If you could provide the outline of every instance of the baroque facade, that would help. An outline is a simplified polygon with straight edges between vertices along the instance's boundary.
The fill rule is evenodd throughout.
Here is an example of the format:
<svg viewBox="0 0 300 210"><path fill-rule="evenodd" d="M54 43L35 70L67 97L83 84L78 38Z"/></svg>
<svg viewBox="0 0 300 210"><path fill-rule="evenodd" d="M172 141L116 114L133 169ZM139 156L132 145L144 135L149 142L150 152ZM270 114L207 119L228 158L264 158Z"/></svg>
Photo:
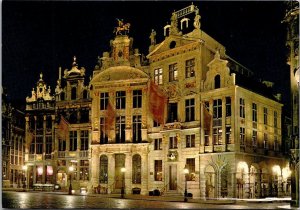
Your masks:
<svg viewBox="0 0 300 210"><path fill-rule="evenodd" d="M165 37L161 43L156 43L156 33L153 29L150 36L151 42L148 55L149 65L141 66L138 50L132 48L132 38L125 34L116 34L115 39L111 41L111 53L103 53L101 68L95 70L91 81L92 113L92 154L91 189L98 185L103 192L113 193L125 188L125 193L132 193L134 189L139 188L143 195L158 188L162 193L183 194L186 179L188 191L196 198L212 198L227 197L250 198L288 195L290 186L288 182L289 168L281 153L281 114L282 106L269 91L270 82L259 83L252 79L254 74L225 54L225 47L201 30L200 17L197 7L192 5L171 14L171 24L164 27ZM153 118L149 110L149 81L154 81L164 92L169 101L161 109L168 110L164 118L166 123L159 125ZM106 107L110 102L115 110L112 128L106 133L105 121L110 113ZM187 33L189 19L186 15L194 15L193 30ZM188 169L189 173L184 175L184 169ZM181 29L177 28L180 21ZM123 167L127 170L120 171Z"/></svg>
<svg viewBox="0 0 300 210"><path fill-rule="evenodd" d="M196 6L192 5L172 13L170 25L164 26L164 40L158 44L156 40L156 32L151 30L149 52L145 60L138 49L133 48L133 39L128 35L130 24L124 24L121 20L115 31L115 37L110 43L111 51L103 54L94 70L89 84L85 84L85 68L79 68L75 57L70 70L59 71L59 77L53 96L45 84L42 73L30 97L26 98L26 143L27 186L31 188L38 184L59 184L63 189L67 189L72 179L73 189L79 191L83 186L91 193L120 193L123 189L127 195L137 190L144 195L157 189L163 194L180 195L184 193L186 185L188 193L192 193L194 198L204 199L225 197L238 198L252 198L288 195L290 186L288 162L284 159L281 149L282 138L281 119L282 105L271 92L272 83L266 81L262 83L255 80L253 73L226 54L225 47L210 36L201 30L200 14ZM163 122L157 120L149 106L154 101L150 96L152 82L159 86L167 100L160 108L163 112Z"/></svg>
<svg viewBox="0 0 300 210"><path fill-rule="evenodd" d="M15 188L18 187L22 187L24 182L25 176L23 168L25 156L25 141L24 134L25 136L24 127L25 125L24 112L19 109L14 107L7 99L7 95L6 91L2 89L2 187L11 187Z"/></svg>

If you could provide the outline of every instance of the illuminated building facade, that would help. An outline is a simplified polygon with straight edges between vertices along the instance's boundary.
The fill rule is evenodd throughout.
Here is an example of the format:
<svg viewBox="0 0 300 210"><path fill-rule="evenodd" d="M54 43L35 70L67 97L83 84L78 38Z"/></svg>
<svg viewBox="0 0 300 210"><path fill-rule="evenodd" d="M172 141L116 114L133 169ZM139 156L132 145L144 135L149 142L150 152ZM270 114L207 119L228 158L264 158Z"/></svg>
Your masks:
<svg viewBox="0 0 300 210"><path fill-rule="evenodd" d="M226 197L243 198L252 198L289 195L289 184L287 180L290 173L288 163L284 158L280 149L282 140L281 117L282 105L270 91L272 83L267 81L262 82L255 81L253 73L225 54L225 47L201 30L199 10L196 6L192 5L172 14L171 24L164 27L164 40L160 43L156 43L156 33L153 29L150 36L151 43L147 57L149 64L141 61L139 51L132 48L133 39L128 36L125 29L116 32L115 38L111 42L111 53L104 52L99 67L95 69L91 82L92 112L91 118L92 124L92 161L90 190L97 188L100 192L116 193L125 188L125 193L132 193L134 189L139 189L143 195L158 188L164 194L183 194L186 179L188 192L201 199ZM150 80L155 82L169 99L162 109L167 109L164 119L165 123L158 124L149 109ZM193 17L193 30L189 28L189 17ZM107 126L107 122L112 117L112 125ZM184 169L188 169L188 173L184 174Z"/></svg>
<svg viewBox="0 0 300 210"><path fill-rule="evenodd" d="M25 124L24 113L11 105L7 99L7 94L2 88L2 151L2 187L12 187L14 188L23 186L23 180L25 179L25 175L22 167L24 164L25 154L24 145L25 141L24 134L25 134L24 130Z"/></svg>
<svg viewBox="0 0 300 210"><path fill-rule="evenodd" d="M61 78L61 68L59 68L59 77L55 91L56 106L55 107L56 118L55 141L55 160L57 161L56 176L56 183L63 187L67 187L72 175L72 184L74 189L78 189L81 187L87 187L90 175L90 129L91 131L90 117L91 101L89 95L89 87L85 83L85 68L79 68L75 57L70 71L69 69L64 70L63 78ZM70 166L73 166L74 170L73 172L68 171ZM66 124L62 124L64 120Z"/></svg>
<svg viewBox="0 0 300 210"><path fill-rule="evenodd" d="M27 165L26 174L26 182L27 188L32 188L35 184L48 183L55 183L55 177L53 171L56 165L54 157L55 133L55 101L54 97L51 93L51 88L45 83L42 72L38 81L33 89L32 89L30 97L26 97L26 103L25 118L26 122L25 127L26 138L25 151L25 164Z"/></svg>

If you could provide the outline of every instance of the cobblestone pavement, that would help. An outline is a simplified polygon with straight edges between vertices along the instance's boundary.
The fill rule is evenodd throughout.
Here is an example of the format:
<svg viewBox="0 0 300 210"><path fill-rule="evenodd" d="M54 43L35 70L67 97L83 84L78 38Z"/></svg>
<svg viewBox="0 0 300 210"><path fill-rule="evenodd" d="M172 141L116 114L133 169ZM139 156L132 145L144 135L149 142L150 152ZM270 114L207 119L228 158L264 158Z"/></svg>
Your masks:
<svg viewBox="0 0 300 210"><path fill-rule="evenodd" d="M196 199L191 199L187 202L182 202L182 198L170 198L161 196L155 197L151 196L125 195L125 199L121 199L119 195L97 195L93 194L89 195L67 195L67 193L27 192L22 192L4 191L2 194L2 208L32 208L43 209L47 208L58 209L68 208L85 209L96 209L119 208L123 209L126 208L151 209L156 208L163 209L291 209L287 201L269 200L263 200L255 202L243 201L239 200L235 201L222 200L214 201L213 200L204 202Z"/></svg>

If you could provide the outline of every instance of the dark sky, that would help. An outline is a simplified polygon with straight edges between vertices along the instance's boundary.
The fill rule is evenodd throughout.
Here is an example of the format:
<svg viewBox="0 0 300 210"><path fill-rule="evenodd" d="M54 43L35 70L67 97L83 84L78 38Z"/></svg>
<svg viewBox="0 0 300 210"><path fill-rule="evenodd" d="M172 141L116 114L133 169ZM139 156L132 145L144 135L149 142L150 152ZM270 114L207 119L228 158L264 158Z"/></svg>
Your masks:
<svg viewBox="0 0 300 210"><path fill-rule="evenodd" d="M69 1L60 2L56 1L8 2L2 1L2 84L6 88L11 99L25 100L38 80L40 72L43 72L46 83L51 86L53 91L58 77L58 67L62 65L62 69L70 69L73 56L76 55L80 67L85 67L88 77L92 72L98 57L105 51L109 51L109 41L114 38L113 29L117 24L116 17L131 23L130 36L134 38L134 48L139 48L141 53L147 54L150 43L149 37L152 27L157 31L157 42L163 41L163 28L170 20L171 12L178 10L190 5L190 1L136 1L132 2L118 1L91 1L87 2ZM199 7L201 18L201 29L225 46L227 54L254 72L259 77L276 83L275 87L283 94L284 100L288 99L289 81L289 71L286 62L286 55L287 51L285 45L286 27L281 22L285 13L285 6L283 2L241 1L221 2L195 1L194 4Z"/></svg>

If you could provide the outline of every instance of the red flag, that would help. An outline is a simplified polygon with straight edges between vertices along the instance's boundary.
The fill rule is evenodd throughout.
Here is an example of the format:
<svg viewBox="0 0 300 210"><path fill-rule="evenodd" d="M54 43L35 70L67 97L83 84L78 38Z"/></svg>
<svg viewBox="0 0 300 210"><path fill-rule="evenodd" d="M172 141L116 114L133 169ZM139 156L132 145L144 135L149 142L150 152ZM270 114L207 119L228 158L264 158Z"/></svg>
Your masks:
<svg viewBox="0 0 300 210"><path fill-rule="evenodd" d="M149 110L152 115L153 119L157 122L161 124L165 124L164 123L165 106L167 102L167 98L162 90L161 91L158 85L157 85L152 81L150 82L149 95Z"/></svg>
<svg viewBox="0 0 300 210"><path fill-rule="evenodd" d="M107 108L106 114L105 117L105 126L103 126L103 130L102 131L107 134L108 134L108 131L112 129L111 128L113 125L116 114L116 113L110 102L109 102L106 108Z"/></svg>
<svg viewBox="0 0 300 210"><path fill-rule="evenodd" d="M211 123L211 119L212 117L209 112L204 103L203 105L204 121L204 129L208 131L210 131Z"/></svg>
<svg viewBox="0 0 300 210"><path fill-rule="evenodd" d="M69 124L67 120L62 116L61 115L61 119L60 122L58 126L58 134L61 138L65 138L66 140L66 136L68 135L68 130Z"/></svg>

